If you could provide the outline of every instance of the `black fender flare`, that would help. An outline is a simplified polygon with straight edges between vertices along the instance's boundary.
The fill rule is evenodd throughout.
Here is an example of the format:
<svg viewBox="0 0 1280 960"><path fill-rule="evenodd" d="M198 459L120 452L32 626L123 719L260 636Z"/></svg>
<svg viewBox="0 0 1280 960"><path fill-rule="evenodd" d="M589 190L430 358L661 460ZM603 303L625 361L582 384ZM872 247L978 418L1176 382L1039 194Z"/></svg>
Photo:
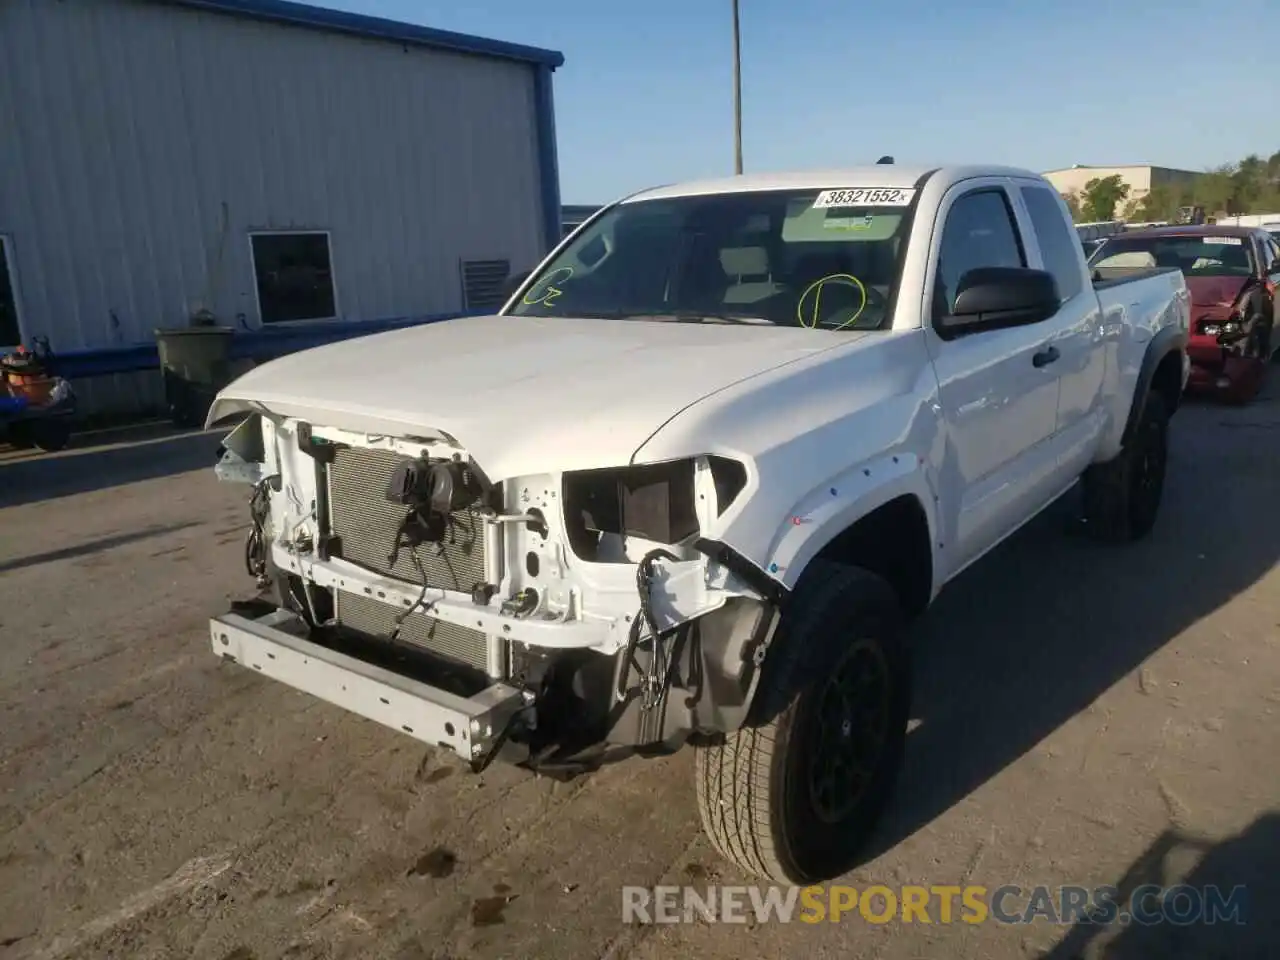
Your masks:
<svg viewBox="0 0 1280 960"><path fill-rule="evenodd" d="M1141 419L1156 371L1167 356L1173 353L1184 354L1188 343L1188 332L1174 327L1166 327L1156 333L1148 344L1144 355L1135 387L1131 407L1122 436L1122 444L1128 444L1132 435Z"/></svg>

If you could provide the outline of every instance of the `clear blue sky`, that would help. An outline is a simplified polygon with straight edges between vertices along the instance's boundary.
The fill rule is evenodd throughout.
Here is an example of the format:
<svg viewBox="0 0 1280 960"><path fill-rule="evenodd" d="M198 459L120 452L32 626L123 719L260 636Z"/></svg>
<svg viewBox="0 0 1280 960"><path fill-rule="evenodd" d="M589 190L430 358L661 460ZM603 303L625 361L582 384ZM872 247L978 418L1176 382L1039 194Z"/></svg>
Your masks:
<svg viewBox="0 0 1280 960"><path fill-rule="evenodd" d="M741 0L744 167L748 171L870 163L886 152L908 162L1000 162L1042 170L1083 164L1148 163L1196 169L1280 149L1280 127L1275 114L1280 68L1280 0L1117 0L1103 4L1054 0ZM311 0L324 5L560 50L567 62L554 76L563 201L594 204L655 183L733 172L731 0Z"/></svg>

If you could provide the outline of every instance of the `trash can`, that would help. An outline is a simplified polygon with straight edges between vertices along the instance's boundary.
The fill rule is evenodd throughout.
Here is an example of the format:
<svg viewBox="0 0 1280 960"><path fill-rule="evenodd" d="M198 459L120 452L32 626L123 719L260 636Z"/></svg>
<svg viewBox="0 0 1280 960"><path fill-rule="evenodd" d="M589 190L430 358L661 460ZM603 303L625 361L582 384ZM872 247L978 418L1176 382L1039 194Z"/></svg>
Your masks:
<svg viewBox="0 0 1280 960"><path fill-rule="evenodd" d="M201 427L216 393L231 381L229 354L234 328L219 326L193 326L155 330L160 365L164 380L166 402L174 425L185 427Z"/></svg>

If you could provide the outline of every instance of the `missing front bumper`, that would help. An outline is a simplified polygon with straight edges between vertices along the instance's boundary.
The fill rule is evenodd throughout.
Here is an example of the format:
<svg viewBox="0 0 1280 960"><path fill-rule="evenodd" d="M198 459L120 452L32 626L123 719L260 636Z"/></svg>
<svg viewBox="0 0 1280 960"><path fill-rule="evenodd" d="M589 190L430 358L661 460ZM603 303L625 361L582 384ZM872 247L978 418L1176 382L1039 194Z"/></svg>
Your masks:
<svg viewBox="0 0 1280 960"><path fill-rule="evenodd" d="M504 683L493 683L468 698L357 659L306 639L307 625L296 614L278 609L254 620L232 612L210 620L212 648L216 654L311 695L430 744L446 747L470 763L482 762L501 741L513 720L530 703L523 692Z"/></svg>

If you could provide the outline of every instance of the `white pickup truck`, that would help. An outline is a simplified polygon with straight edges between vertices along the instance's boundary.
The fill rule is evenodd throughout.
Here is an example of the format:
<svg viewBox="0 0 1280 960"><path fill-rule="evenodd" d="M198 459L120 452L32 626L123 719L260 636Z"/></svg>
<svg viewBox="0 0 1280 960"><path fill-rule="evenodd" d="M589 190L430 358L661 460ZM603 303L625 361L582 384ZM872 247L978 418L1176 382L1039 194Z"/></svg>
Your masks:
<svg viewBox="0 0 1280 960"><path fill-rule="evenodd" d="M603 208L516 284L500 312L390 332L290 355L249 371L216 398L208 425L243 418L224 442L219 475L252 484L248 566L265 594L211 620L213 651L236 663L459 755L479 770L496 757L554 773L692 743L703 823L720 853L751 872L783 882L812 882L847 870L883 808L905 749L911 680L903 628L958 574L1080 481L1084 527L1109 541L1141 538L1155 523L1165 474L1167 426L1186 384L1189 299L1181 273L1172 269L1093 284L1063 200L1042 177L1016 168L883 166L702 182L650 189Z"/></svg>

